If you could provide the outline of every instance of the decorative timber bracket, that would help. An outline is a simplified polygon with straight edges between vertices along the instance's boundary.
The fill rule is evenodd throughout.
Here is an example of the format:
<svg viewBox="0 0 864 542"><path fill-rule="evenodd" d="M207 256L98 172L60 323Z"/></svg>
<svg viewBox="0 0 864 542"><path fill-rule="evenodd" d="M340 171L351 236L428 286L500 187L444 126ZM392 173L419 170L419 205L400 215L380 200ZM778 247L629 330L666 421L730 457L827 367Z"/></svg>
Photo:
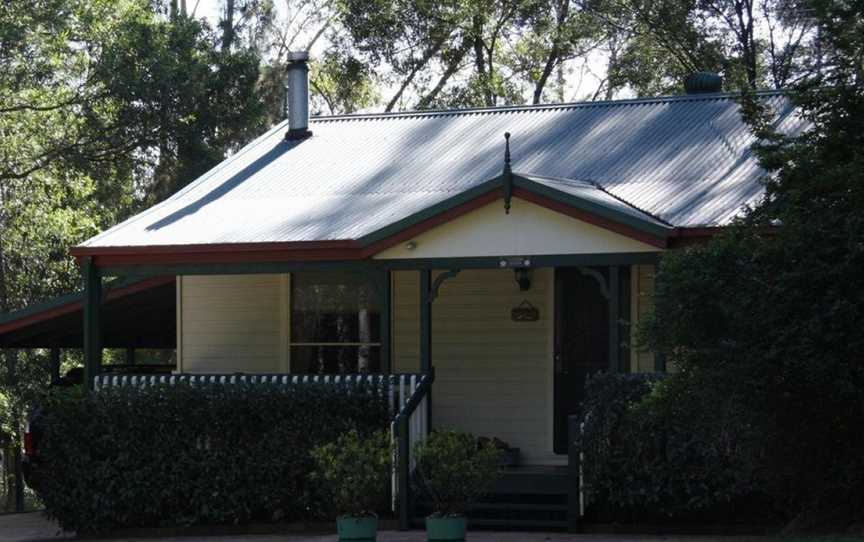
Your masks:
<svg viewBox="0 0 864 542"><path fill-rule="evenodd" d="M581 274L593 278L598 284L604 298L608 300L610 299L610 291L609 284L605 277L600 272L595 269L583 267L579 267L578 269Z"/></svg>
<svg viewBox="0 0 864 542"><path fill-rule="evenodd" d="M459 269L453 269L448 271L443 272L436 277L431 286L429 294L429 303L433 302L438 296L441 285L447 280L451 278L455 278L459 274L461 270Z"/></svg>
<svg viewBox="0 0 864 542"><path fill-rule="evenodd" d="M511 135L509 132L505 132L505 149L504 166L502 176L503 193L505 214L509 214L511 204L513 189L513 176L511 166L511 156L509 140Z"/></svg>

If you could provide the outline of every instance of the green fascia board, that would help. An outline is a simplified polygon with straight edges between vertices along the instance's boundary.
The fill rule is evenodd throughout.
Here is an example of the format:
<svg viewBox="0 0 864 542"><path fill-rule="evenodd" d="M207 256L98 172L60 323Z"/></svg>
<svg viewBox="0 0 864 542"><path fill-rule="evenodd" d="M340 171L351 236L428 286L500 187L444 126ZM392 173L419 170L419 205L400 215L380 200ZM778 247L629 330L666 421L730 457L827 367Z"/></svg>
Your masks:
<svg viewBox="0 0 864 542"><path fill-rule="evenodd" d="M412 226L458 206L471 201L478 197L503 186L503 179L501 175L455 195L405 218L399 220L385 227L356 239L361 246L365 247L392 236Z"/></svg>
<svg viewBox="0 0 864 542"><path fill-rule="evenodd" d="M47 311L82 301L83 297L83 292L79 292L65 294L52 299L34 304L31 304L24 308L11 312L0 314L0 325L25 318Z"/></svg>
<svg viewBox="0 0 864 542"><path fill-rule="evenodd" d="M646 215L646 219L642 220L635 216L595 202L587 200L571 194L560 191L514 173L514 185L569 206L619 223L649 234L664 238L668 237L674 232L674 228L657 222L654 218Z"/></svg>
<svg viewBox="0 0 864 542"><path fill-rule="evenodd" d="M659 223L647 214L645 220L641 220L636 216L557 190L515 173L513 177L514 186L524 189L577 209L611 220L657 237L666 238L673 234L674 228ZM365 247L392 236L414 225L468 202L493 190L503 188L503 175L500 175L476 186L371 233L357 239L359 244Z"/></svg>
<svg viewBox="0 0 864 542"><path fill-rule="evenodd" d="M659 248L652 252L532 255L517 254L496 256L472 257L347 260L337 261L247 262L216 264L168 264L113 266L99 269L103 276L123 275L145 277L172 275L223 275L292 273L308 271L339 270L367 271L371 270L476 269L499 269L501 260L529 258L533 267L657 264L663 251Z"/></svg>

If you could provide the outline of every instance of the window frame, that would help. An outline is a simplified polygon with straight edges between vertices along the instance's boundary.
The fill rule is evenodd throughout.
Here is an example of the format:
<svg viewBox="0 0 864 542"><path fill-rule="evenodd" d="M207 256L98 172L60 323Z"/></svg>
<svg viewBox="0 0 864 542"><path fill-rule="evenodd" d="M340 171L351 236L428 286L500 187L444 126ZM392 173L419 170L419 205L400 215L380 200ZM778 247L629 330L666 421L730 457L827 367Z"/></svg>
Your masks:
<svg viewBox="0 0 864 542"><path fill-rule="evenodd" d="M288 273L286 292L287 296L286 339L285 343L287 362L287 370L289 374L312 374L307 372L303 373L294 373L292 350L296 347L344 347L378 349L379 365L377 372L369 371L368 374L377 374L385 372L381 361L384 344L382 339L383 331L379 327L378 340L369 342L357 341L346 342L306 341L294 342L293 324L296 298L294 294L296 284L295 280L297 275L305 271ZM383 305L383 294L376 285L375 281L362 272L358 272L368 283L375 295L379 304L379 319L383 319L381 315L386 309ZM359 369L348 373L350 374L357 373ZM309 270L304 273L315 273Z"/></svg>

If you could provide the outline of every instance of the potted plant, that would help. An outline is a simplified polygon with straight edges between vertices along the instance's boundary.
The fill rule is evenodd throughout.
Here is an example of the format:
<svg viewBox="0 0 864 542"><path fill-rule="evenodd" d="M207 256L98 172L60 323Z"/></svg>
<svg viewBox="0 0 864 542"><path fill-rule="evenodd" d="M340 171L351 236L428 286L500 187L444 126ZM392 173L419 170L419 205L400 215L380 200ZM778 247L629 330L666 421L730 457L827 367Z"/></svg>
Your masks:
<svg viewBox="0 0 864 542"><path fill-rule="evenodd" d="M472 435L453 431L434 431L425 440L418 443L414 449L418 487L428 499L432 507L432 513L426 520L428 541L451 541L464 540L466 529L466 514L477 498L489 491L499 476L498 465L501 451L487 441L478 443Z"/></svg>
<svg viewBox="0 0 864 542"><path fill-rule="evenodd" d="M513 467L519 465L520 453L520 448L511 447L510 444L496 437L491 438L485 437L480 437L477 442L481 445L486 444L490 444L500 451L499 464L500 467Z"/></svg>
<svg viewBox="0 0 864 542"><path fill-rule="evenodd" d="M376 512L386 500L390 469L390 447L388 435L382 431L364 437L355 430L342 434L335 442L315 448L312 453L320 478L330 491L337 514L337 531L340 541L375 541L377 536L378 520Z"/></svg>

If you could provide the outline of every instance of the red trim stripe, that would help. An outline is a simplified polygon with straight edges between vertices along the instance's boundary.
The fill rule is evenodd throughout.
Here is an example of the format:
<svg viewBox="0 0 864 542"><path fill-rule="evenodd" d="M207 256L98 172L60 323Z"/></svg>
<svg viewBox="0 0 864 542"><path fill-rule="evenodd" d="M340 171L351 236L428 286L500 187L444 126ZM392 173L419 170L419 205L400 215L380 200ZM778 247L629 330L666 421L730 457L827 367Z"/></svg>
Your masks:
<svg viewBox="0 0 864 542"><path fill-rule="evenodd" d="M94 265L101 266L239 263L363 260L372 256L501 198L500 188L496 187L470 200L411 226L388 237L364 247L354 240L342 240L295 242L238 243L182 245L104 247L75 247L70 251L75 258L92 257ZM713 236L723 228L679 228L671 235L672 239L666 239L568 205L521 187L514 187L514 196L568 216L614 232L661 249L688 243L679 237L693 238L696 243L699 239Z"/></svg>

